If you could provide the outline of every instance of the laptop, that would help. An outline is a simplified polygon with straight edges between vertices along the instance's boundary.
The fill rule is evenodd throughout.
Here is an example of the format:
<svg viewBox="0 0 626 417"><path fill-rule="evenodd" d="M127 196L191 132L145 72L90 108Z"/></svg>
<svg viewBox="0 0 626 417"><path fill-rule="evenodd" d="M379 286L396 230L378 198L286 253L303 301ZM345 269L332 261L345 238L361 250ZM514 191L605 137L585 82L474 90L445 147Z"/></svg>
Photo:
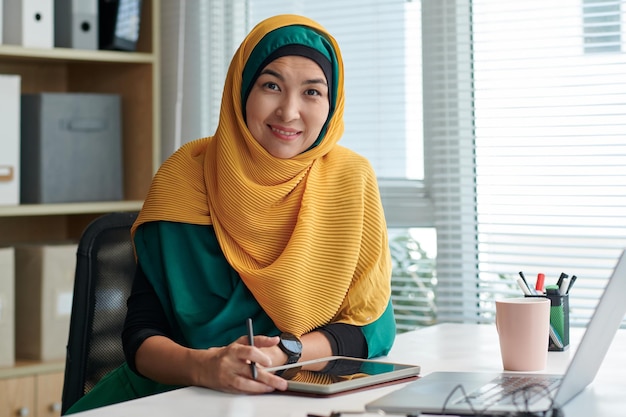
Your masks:
<svg viewBox="0 0 626 417"><path fill-rule="evenodd" d="M509 415L518 412L541 413L560 408L581 392L595 377L613 339L626 313L626 304L622 301L626 290L626 251L623 251L616 265L578 347L564 375L553 375L533 373L503 372L492 373L480 372L433 372L401 388L367 404L365 410L410 415L417 415L423 413L463 415ZM501 397L497 392L502 389L510 389L514 394Z"/></svg>

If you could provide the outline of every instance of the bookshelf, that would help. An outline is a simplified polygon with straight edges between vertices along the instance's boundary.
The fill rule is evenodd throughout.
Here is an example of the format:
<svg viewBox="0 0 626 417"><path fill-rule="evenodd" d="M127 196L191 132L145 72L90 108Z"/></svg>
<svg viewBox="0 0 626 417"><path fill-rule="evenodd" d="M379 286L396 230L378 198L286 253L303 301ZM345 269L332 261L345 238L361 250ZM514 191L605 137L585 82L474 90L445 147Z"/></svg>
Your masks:
<svg viewBox="0 0 626 417"><path fill-rule="evenodd" d="M154 173L160 164L160 8L160 0L143 1L140 31L136 52L68 49L64 48L39 49L10 45L0 45L0 74L17 74L21 76L21 93L58 92L120 94L122 101L122 132L123 200L79 203L48 204L0 205L0 247L12 246L22 243L45 243L78 240L83 230L93 219L107 212L140 210ZM54 403L41 405L38 392L44 392L44 386L62 386L64 361L50 362L26 361L16 358L16 365L0 369L0 386L26 393L33 391L33 395L27 395L23 405L14 404L17 399L11 400L11 411L33 408L35 416L42 407L58 416L56 400L60 404L60 391L53 391ZM0 415L5 415L4 402L0 400Z"/></svg>

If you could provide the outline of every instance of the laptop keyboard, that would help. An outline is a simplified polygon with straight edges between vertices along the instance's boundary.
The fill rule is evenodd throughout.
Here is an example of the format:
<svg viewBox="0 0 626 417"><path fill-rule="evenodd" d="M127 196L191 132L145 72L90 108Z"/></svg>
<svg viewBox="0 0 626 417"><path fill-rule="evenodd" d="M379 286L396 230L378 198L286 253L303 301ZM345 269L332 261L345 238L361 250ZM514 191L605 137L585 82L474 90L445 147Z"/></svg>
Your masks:
<svg viewBox="0 0 626 417"><path fill-rule="evenodd" d="M464 402L468 399L475 405L480 405L487 407L497 404L510 404L523 405L535 401L538 397L548 396L559 384L562 378L556 377L548 377L544 375L530 376L508 376L504 375L496 378L471 393L465 398L459 399L456 404Z"/></svg>

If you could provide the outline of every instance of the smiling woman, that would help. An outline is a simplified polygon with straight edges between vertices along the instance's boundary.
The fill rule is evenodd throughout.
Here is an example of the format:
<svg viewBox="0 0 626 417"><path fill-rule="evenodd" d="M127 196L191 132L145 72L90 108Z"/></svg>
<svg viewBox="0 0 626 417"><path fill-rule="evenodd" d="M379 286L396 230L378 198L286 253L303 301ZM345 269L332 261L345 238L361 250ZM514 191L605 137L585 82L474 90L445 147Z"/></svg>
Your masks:
<svg viewBox="0 0 626 417"><path fill-rule="evenodd" d="M73 412L148 395L188 384L239 394L263 393L287 389L287 382L268 367L337 355L368 358L387 354L393 343L396 329L391 300L391 262L386 225L376 177L367 159L337 144L343 135L343 63L337 42L321 25L300 15L277 15L258 24L244 40L232 59L225 83L219 123L215 135L184 144L159 169L132 231L138 264L123 335L126 363L110 374L69 410ZM322 362L302 364L304 370L324 371ZM248 340L246 324L250 318L254 320L254 339Z"/></svg>
<svg viewBox="0 0 626 417"><path fill-rule="evenodd" d="M272 155L278 158L290 158L299 154L311 147L318 138L328 117L330 106L328 95L328 84L321 67L314 60L300 56L283 56L271 62L261 73L254 83L246 102L246 122L250 131L259 144Z"/></svg>

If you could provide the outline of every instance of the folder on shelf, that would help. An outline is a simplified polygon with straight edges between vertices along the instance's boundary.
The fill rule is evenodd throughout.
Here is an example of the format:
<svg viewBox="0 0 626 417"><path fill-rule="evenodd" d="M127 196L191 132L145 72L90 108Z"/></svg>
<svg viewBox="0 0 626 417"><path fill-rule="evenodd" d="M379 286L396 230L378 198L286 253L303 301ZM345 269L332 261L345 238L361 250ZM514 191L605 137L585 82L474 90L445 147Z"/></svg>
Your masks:
<svg viewBox="0 0 626 417"><path fill-rule="evenodd" d="M23 244L15 246L15 358L27 360L60 360L65 358L66 352L65 347L68 339L71 308L72 304L77 244L73 243L61 243L57 244Z"/></svg>
<svg viewBox="0 0 626 417"><path fill-rule="evenodd" d="M15 284L14 271L14 249L11 247L0 248L0 367L6 367L13 366L15 362L15 356L14 349L15 345L14 336L14 329L15 325L14 316L14 288Z"/></svg>
<svg viewBox="0 0 626 417"><path fill-rule="evenodd" d="M80 49L94 50L98 49L98 0L55 0L54 9L55 21L54 19L55 46L62 47Z"/></svg>
<svg viewBox="0 0 626 417"><path fill-rule="evenodd" d="M0 135L0 205L15 205L19 204L20 188L20 93L21 77L18 75L0 75L0 126L2 126L2 135Z"/></svg>
<svg viewBox="0 0 626 417"><path fill-rule="evenodd" d="M3 7L3 27L4 43L19 45L27 47L52 48L54 43L54 19L53 0L5 0Z"/></svg>
<svg viewBox="0 0 626 417"><path fill-rule="evenodd" d="M3 8L4 8L3 4L3 0L0 0L0 45L3 44Z"/></svg>

